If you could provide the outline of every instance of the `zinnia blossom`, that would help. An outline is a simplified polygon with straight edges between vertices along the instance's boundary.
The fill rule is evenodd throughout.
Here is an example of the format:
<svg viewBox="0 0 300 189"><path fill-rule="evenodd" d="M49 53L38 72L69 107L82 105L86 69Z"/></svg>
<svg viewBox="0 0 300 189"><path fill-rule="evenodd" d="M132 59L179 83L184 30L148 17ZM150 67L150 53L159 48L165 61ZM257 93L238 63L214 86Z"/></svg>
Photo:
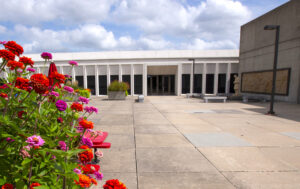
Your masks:
<svg viewBox="0 0 300 189"><path fill-rule="evenodd" d="M52 59L52 54L48 52L43 52L41 55L42 58L47 60Z"/></svg>
<svg viewBox="0 0 300 189"><path fill-rule="evenodd" d="M20 57L19 62L22 62L25 66L29 65L29 66L33 67L34 63L34 61L30 58L23 56L24 57Z"/></svg>
<svg viewBox="0 0 300 189"><path fill-rule="evenodd" d="M58 119L57 117L57 122L59 123L63 123L63 118L59 117Z"/></svg>
<svg viewBox="0 0 300 189"><path fill-rule="evenodd" d="M93 129L93 125L94 126L92 121L87 121L86 119L82 119L84 120L79 121L79 125L82 127L86 129Z"/></svg>
<svg viewBox="0 0 300 189"><path fill-rule="evenodd" d="M48 89L49 85L49 80L45 75L41 74L35 74L30 77L30 79L31 85L35 91L36 92L40 94L44 94Z"/></svg>
<svg viewBox="0 0 300 189"><path fill-rule="evenodd" d="M90 114L94 112L97 114L98 113L98 109L96 107L92 106L88 107L90 106L87 106L83 109Z"/></svg>
<svg viewBox="0 0 300 189"><path fill-rule="evenodd" d="M23 69L24 69L24 64L22 62L14 61L10 61L7 63L7 67L11 68L10 69L10 70L14 70L18 68Z"/></svg>
<svg viewBox="0 0 300 189"><path fill-rule="evenodd" d="M0 58L2 58L8 61L10 60L13 61L15 60L15 54L14 54L11 52L7 50L3 49L1 49L0 52Z"/></svg>
<svg viewBox="0 0 300 189"><path fill-rule="evenodd" d="M89 99L81 96L77 99L83 103L88 104L89 103Z"/></svg>
<svg viewBox="0 0 300 189"><path fill-rule="evenodd" d="M23 119L23 114L28 114L26 112L22 110L23 111L19 111L18 113L18 117L19 119Z"/></svg>
<svg viewBox="0 0 300 189"><path fill-rule="evenodd" d="M94 173L99 171L100 169L100 165L94 164L89 164L85 165L80 165L81 168L84 174L94 174Z"/></svg>
<svg viewBox="0 0 300 189"><path fill-rule="evenodd" d="M56 103L56 106L59 111L65 111L67 107L67 103L66 102L62 100L58 100Z"/></svg>
<svg viewBox="0 0 300 189"><path fill-rule="evenodd" d="M6 44L8 42L6 41L0 41L0 44Z"/></svg>
<svg viewBox="0 0 300 189"><path fill-rule="evenodd" d="M94 174L97 180L102 180L103 178L103 174L98 172L95 172Z"/></svg>
<svg viewBox="0 0 300 189"><path fill-rule="evenodd" d="M87 146L85 145L83 145L78 148L80 149L86 149L86 150L78 154L79 159L81 163L85 164L91 161L92 161L93 157L93 153L91 149Z"/></svg>
<svg viewBox="0 0 300 189"><path fill-rule="evenodd" d="M68 86L64 86L64 88L63 89L68 92L71 93L75 92L74 91L74 89L73 88Z"/></svg>
<svg viewBox="0 0 300 189"><path fill-rule="evenodd" d="M19 56L24 52L23 47L18 44L14 41L8 41L5 45L4 43L4 47L16 55Z"/></svg>
<svg viewBox="0 0 300 189"><path fill-rule="evenodd" d="M54 91L52 91L48 94L51 96L59 97L59 93Z"/></svg>
<svg viewBox="0 0 300 189"><path fill-rule="evenodd" d="M77 102L73 102L72 106L71 104L71 109L74 110L79 111L79 112L83 111L83 107L82 104L81 104Z"/></svg>
<svg viewBox="0 0 300 189"><path fill-rule="evenodd" d="M68 148L65 142L63 141L59 141L59 145L61 150L66 151L68 150Z"/></svg>
<svg viewBox="0 0 300 189"><path fill-rule="evenodd" d="M103 152L99 150L98 149L95 153L95 154L98 158L102 158L103 156Z"/></svg>
<svg viewBox="0 0 300 189"><path fill-rule="evenodd" d="M57 72L53 72L50 76L53 80L55 80L56 83L63 84L65 81L65 76L64 75Z"/></svg>
<svg viewBox="0 0 300 189"><path fill-rule="evenodd" d="M41 184L37 183L33 183L30 185L30 189L33 189L37 186L41 186Z"/></svg>
<svg viewBox="0 0 300 189"><path fill-rule="evenodd" d="M33 68L30 68L30 67L26 69L26 70L30 72L34 72L37 71Z"/></svg>
<svg viewBox="0 0 300 189"><path fill-rule="evenodd" d="M85 145L86 145L90 148L92 148L93 144L92 140L88 138L84 137L82 139L82 144Z"/></svg>
<svg viewBox="0 0 300 189"><path fill-rule="evenodd" d="M43 145L45 142L40 136L34 135L32 136L27 138L26 142L28 143L30 147L38 147L43 146Z"/></svg>
<svg viewBox="0 0 300 189"><path fill-rule="evenodd" d="M85 175L81 174L77 175L79 176L79 180L77 181L75 180L76 185L78 185L82 187L83 188L87 188L91 186L91 178Z"/></svg>
<svg viewBox="0 0 300 189"><path fill-rule="evenodd" d="M113 179L111 180L107 180L105 184L104 186L103 184L103 189L126 189L126 186L121 182L117 179Z"/></svg>
<svg viewBox="0 0 300 189"><path fill-rule="evenodd" d="M74 172L78 174L81 174L82 173L80 169L74 168L76 169L73 169Z"/></svg>
<svg viewBox="0 0 300 189"><path fill-rule="evenodd" d="M0 97L1 97L5 99L9 98L8 97L8 95L7 94L2 92L1 94L0 92Z"/></svg>
<svg viewBox="0 0 300 189"><path fill-rule="evenodd" d="M8 183L4 184L1 188L2 189L14 189L14 186L12 185L13 184Z"/></svg>
<svg viewBox="0 0 300 189"><path fill-rule="evenodd" d="M5 139L7 140L6 141L10 143L15 141L15 140L9 137Z"/></svg>
<svg viewBox="0 0 300 189"><path fill-rule="evenodd" d="M15 87L23 90L29 91L29 80L25 78L17 77Z"/></svg>
<svg viewBox="0 0 300 189"><path fill-rule="evenodd" d="M78 66L78 63L75 61L69 61L69 64L73 66Z"/></svg>

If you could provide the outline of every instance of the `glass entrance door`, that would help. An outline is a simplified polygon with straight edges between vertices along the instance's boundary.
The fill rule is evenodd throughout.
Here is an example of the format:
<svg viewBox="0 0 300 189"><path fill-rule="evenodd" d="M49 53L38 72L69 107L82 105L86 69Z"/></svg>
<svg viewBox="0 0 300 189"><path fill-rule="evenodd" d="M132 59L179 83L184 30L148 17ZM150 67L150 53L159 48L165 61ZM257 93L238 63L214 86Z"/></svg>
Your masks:
<svg viewBox="0 0 300 189"><path fill-rule="evenodd" d="M148 95L175 95L175 75L148 75L148 81L147 79L148 89Z"/></svg>

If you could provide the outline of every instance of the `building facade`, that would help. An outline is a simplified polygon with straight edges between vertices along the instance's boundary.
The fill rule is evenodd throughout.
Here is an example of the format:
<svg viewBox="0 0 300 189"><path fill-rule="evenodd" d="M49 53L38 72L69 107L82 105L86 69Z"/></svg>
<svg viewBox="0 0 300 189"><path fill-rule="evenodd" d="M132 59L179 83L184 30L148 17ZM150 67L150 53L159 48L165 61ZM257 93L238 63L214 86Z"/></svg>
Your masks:
<svg viewBox="0 0 300 189"><path fill-rule="evenodd" d="M53 53L53 59L60 73L71 75L73 80L77 80L80 86L91 89L93 95L99 96L103 95L107 95L107 88L112 81L117 80L126 82L130 85L129 95L178 95L190 93L199 94L226 94L233 93L233 75L238 73L238 50L211 50L205 51L183 50L175 50L173 51L120 51L108 52L78 53ZM47 65L45 67L39 54L29 54L25 56L33 58L37 72L41 72L47 75L48 69ZM72 68L67 62L73 60L78 62L80 66Z"/></svg>
<svg viewBox="0 0 300 189"><path fill-rule="evenodd" d="M275 100L284 101L295 103L300 103L300 0L290 0L290 1L252 21L246 24L241 27L240 53L239 58L239 73L241 76L241 91L243 95L258 96L269 98L272 85L272 72L274 60L275 30L264 30L265 25L279 25L280 27L279 45L276 87L276 93Z"/></svg>

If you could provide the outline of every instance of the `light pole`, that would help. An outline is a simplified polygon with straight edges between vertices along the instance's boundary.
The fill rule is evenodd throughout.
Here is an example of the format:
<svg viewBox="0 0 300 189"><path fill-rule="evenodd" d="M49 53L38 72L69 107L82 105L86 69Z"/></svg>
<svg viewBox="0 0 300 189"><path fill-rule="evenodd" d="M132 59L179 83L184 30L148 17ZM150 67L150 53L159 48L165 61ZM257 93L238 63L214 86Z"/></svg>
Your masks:
<svg viewBox="0 0 300 189"><path fill-rule="evenodd" d="M191 93L193 94L191 94L193 98L194 94L194 89L195 85L194 87L195 83L194 84L195 77L194 79L195 73L194 75L195 71L195 59L188 59L189 61L193 61L193 66L192 64L193 68L192 71L193 69L192 74L192 87L191 91L193 91Z"/></svg>
<svg viewBox="0 0 300 189"><path fill-rule="evenodd" d="M274 104L274 100L276 85L276 78L277 70L278 48L279 42L280 26L278 25L266 25L264 28L264 30L276 30L275 48L274 60L273 69L273 74L272 87L271 98L270 105L270 109L268 113L268 114L273 115L276 113L273 110Z"/></svg>

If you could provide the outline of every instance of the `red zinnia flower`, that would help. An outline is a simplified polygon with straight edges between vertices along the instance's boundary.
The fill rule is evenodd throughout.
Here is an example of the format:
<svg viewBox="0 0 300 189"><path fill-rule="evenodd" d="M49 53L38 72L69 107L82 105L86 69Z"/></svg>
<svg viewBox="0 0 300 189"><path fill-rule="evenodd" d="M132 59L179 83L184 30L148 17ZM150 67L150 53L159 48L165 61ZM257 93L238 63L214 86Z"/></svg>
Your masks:
<svg viewBox="0 0 300 189"><path fill-rule="evenodd" d="M30 185L30 189L34 189L34 187L39 186L41 186L41 184L37 183L33 183Z"/></svg>
<svg viewBox="0 0 300 189"><path fill-rule="evenodd" d="M56 83L63 84L65 81L65 76L64 75L57 72L53 72L50 76L52 79L56 81Z"/></svg>
<svg viewBox="0 0 300 189"><path fill-rule="evenodd" d="M5 48L12 52L13 53L18 56L20 56L23 52L24 51L22 46L21 46L14 41L8 41L5 45L4 43Z"/></svg>
<svg viewBox="0 0 300 189"><path fill-rule="evenodd" d="M117 179L113 179L111 180L107 180L105 184L104 186L103 184L103 189L127 189L125 185Z"/></svg>
<svg viewBox="0 0 300 189"><path fill-rule="evenodd" d="M92 179L91 181L90 177L87 176L82 174L77 175L79 176L79 181L77 181L75 180L76 185L78 185L82 187L82 188L86 188L91 186Z"/></svg>
<svg viewBox="0 0 300 189"><path fill-rule="evenodd" d="M84 164L88 163L89 162L93 159L93 154L92 150L87 146L83 145L78 148L80 149L86 149L86 150L78 154L79 158L80 161Z"/></svg>
<svg viewBox="0 0 300 189"><path fill-rule="evenodd" d="M81 126L86 129L93 129L93 125L94 126L92 121L88 121L84 119L80 121L79 122L80 126Z"/></svg>
<svg viewBox="0 0 300 189"><path fill-rule="evenodd" d="M74 102L71 106L71 108L72 110L81 111L79 112L83 111L83 105L77 102Z"/></svg>
<svg viewBox="0 0 300 189"><path fill-rule="evenodd" d="M22 57L20 57L19 62L22 62L25 66L30 65L32 68L34 64L34 60L33 62L32 59L24 56Z"/></svg>
<svg viewBox="0 0 300 189"><path fill-rule="evenodd" d="M32 75L30 79L31 85L35 91L36 92L40 94L44 94L47 90L49 86L49 81L47 77L45 75L41 74L36 74Z"/></svg>
<svg viewBox="0 0 300 189"><path fill-rule="evenodd" d="M16 85L16 89L17 88L28 91L29 89L29 80L24 78L18 77L17 76L15 87Z"/></svg>
<svg viewBox="0 0 300 189"><path fill-rule="evenodd" d="M19 111L18 114L18 118L21 119L23 118L23 114L28 114L24 111Z"/></svg>
<svg viewBox="0 0 300 189"><path fill-rule="evenodd" d="M100 165L92 164L88 164L86 165L79 165L84 174L94 174L94 173L99 171L100 167Z"/></svg>
<svg viewBox="0 0 300 189"><path fill-rule="evenodd" d="M8 183L4 184L1 188L2 189L14 189L14 186L12 185L13 184Z"/></svg>
<svg viewBox="0 0 300 189"><path fill-rule="evenodd" d="M0 93L0 97L4 98L8 98L8 95L5 93Z"/></svg>
<svg viewBox="0 0 300 189"><path fill-rule="evenodd" d="M91 182L95 185L97 185L97 183L95 179L93 178L91 178Z"/></svg>
<svg viewBox="0 0 300 189"><path fill-rule="evenodd" d="M13 70L19 68L24 69L24 64L22 62L12 61L8 61L7 66L8 68L9 66L11 70Z"/></svg>
<svg viewBox="0 0 300 189"><path fill-rule="evenodd" d="M8 61L9 60L13 61L15 59L15 55L11 52L7 50L3 49L1 49L0 52L0 58L6 59Z"/></svg>

